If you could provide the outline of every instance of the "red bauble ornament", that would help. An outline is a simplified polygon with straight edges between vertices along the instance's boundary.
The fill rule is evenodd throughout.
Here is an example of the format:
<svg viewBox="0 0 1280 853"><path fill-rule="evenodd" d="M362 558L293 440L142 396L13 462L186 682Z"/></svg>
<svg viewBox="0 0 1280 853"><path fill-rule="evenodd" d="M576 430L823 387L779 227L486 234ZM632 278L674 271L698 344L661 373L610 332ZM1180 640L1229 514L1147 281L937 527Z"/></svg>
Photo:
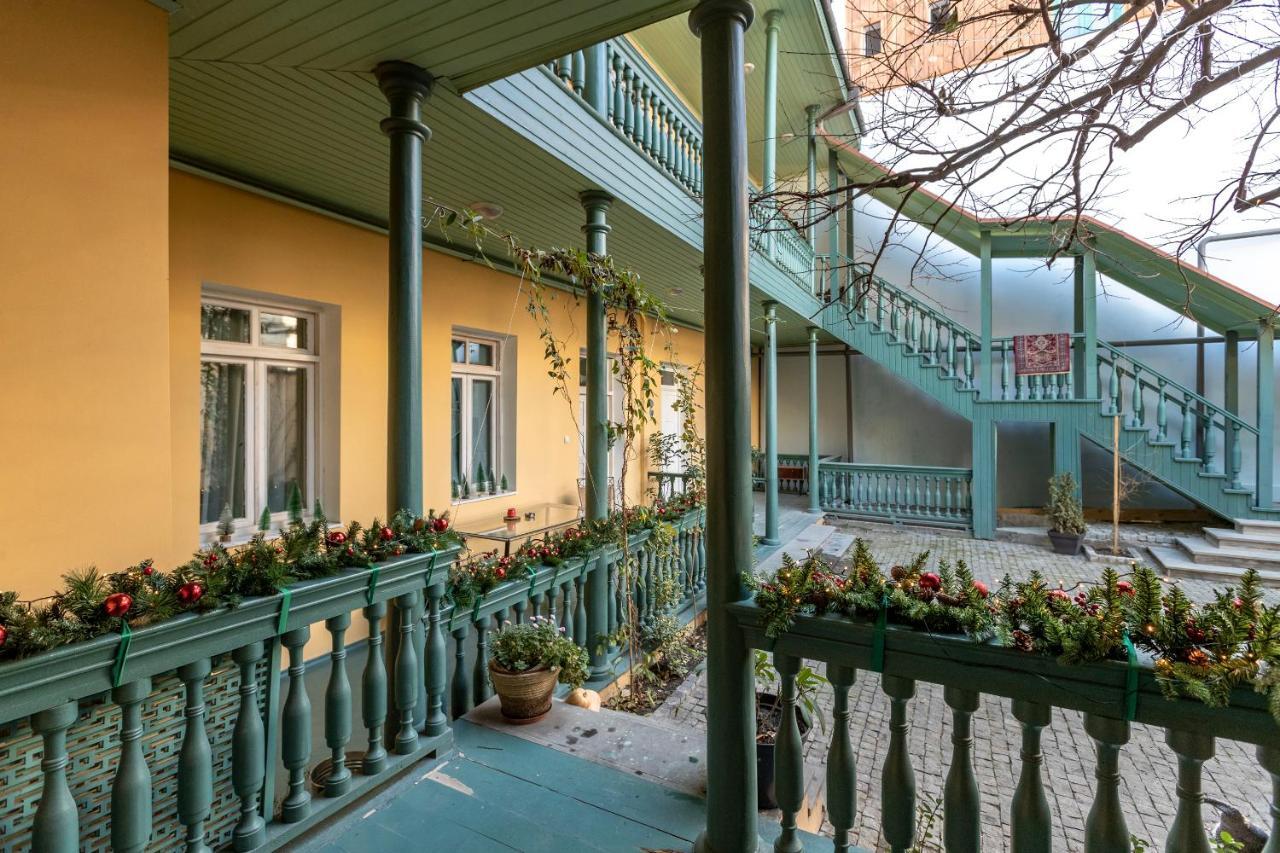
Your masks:
<svg viewBox="0 0 1280 853"><path fill-rule="evenodd" d="M501 567L497 568L495 573L498 579L504 579L506 576L506 570Z"/></svg>
<svg viewBox="0 0 1280 853"><path fill-rule="evenodd" d="M931 572L921 573L918 583L921 590L928 591L938 591L941 587L941 579L938 574Z"/></svg>
<svg viewBox="0 0 1280 853"><path fill-rule="evenodd" d="M447 531L449 527L449 521L447 517L442 516L432 520L432 530L437 533L442 533Z"/></svg>
<svg viewBox="0 0 1280 853"><path fill-rule="evenodd" d="M334 545L341 545L345 543L347 538L345 533L341 531L336 531L329 534L328 539L329 544Z"/></svg>
<svg viewBox="0 0 1280 853"><path fill-rule="evenodd" d="M0 646L3 646L7 639L7 629L4 625L0 625Z"/></svg>
<svg viewBox="0 0 1280 853"><path fill-rule="evenodd" d="M1116 584L1117 591L1121 594L1127 596L1133 596L1135 593L1133 586L1130 582L1121 580Z"/></svg>
<svg viewBox="0 0 1280 853"><path fill-rule="evenodd" d="M975 580L972 583L973 588L981 598L987 598L989 594L989 588L984 582Z"/></svg>
<svg viewBox="0 0 1280 853"><path fill-rule="evenodd" d="M177 591L177 596L182 603L191 604L198 602L202 597L204 593L203 587L200 583L192 581L181 585Z"/></svg>
<svg viewBox="0 0 1280 853"><path fill-rule="evenodd" d="M1232 604L1233 608L1237 610L1242 610L1244 607L1244 602L1241 598L1237 597L1233 599Z"/></svg>
<svg viewBox="0 0 1280 853"><path fill-rule="evenodd" d="M393 539L394 535L393 530L389 527L382 527L380 531L380 535L383 541L388 541Z"/></svg>
<svg viewBox="0 0 1280 853"><path fill-rule="evenodd" d="M132 597L126 593L118 592L110 595L104 600L103 607L106 614L110 617L123 617L129 610L133 603Z"/></svg>

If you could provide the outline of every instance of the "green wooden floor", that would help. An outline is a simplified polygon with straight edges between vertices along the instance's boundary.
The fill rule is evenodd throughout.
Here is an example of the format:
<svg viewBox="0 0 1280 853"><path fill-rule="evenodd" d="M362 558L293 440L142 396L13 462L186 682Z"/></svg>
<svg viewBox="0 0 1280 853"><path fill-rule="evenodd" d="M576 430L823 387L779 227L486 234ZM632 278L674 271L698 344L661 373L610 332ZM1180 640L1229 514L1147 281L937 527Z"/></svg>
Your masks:
<svg viewBox="0 0 1280 853"><path fill-rule="evenodd" d="M464 721L455 722L456 750L445 758L411 771L407 781L371 802L360 806L303 845L304 849L326 853L397 853L402 850L482 851L639 851L688 850L704 824L704 801L613 769ZM806 835L806 850L829 850L831 841ZM762 820L761 836L771 843L779 827Z"/></svg>

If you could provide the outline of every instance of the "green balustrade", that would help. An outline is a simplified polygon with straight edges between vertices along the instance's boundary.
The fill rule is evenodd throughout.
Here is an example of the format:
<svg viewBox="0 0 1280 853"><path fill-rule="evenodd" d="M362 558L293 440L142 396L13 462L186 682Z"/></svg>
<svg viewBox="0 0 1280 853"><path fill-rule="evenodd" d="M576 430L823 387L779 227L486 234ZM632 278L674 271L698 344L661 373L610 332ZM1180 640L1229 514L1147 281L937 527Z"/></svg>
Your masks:
<svg viewBox="0 0 1280 853"><path fill-rule="evenodd" d="M944 689L944 701L952 711L952 755L944 789L944 817L943 838L948 853L978 853L981 849L981 819L980 796L973 764L972 714L978 710L978 692L949 686Z"/></svg>
<svg viewBox="0 0 1280 853"><path fill-rule="evenodd" d="M1201 780L1203 763L1214 756L1214 737L1201 733L1173 730L1167 730L1165 741L1178 757L1177 810L1165 846L1166 853L1210 853L1211 849L1208 836L1204 827L1202 809L1204 802Z"/></svg>
<svg viewBox="0 0 1280 853"><path fill-rule="evenodd" d="M281 743L284 766L288 772L289 790L282 807L281 819L287 823L295 823L306 819L311 814L311 797L307 782L307 767L311 754L311 706L305 683L305 647L310 637L310 627L305 625L283 634L282 642L289 654L289 687L283 710Z"/></svg>
<svg viewBox="0 0 1280 853"><path fill-rule="evenodd" d="M474 625L476 633L476 652L472 678L475 705L483 704L492 694L487 665L489 656L489 628L493 618L492 615L483 615L478 617Z"/></svg>
<svg viewBox="0 0 1280 853"><path fill-rule="evenodd" d="M781 831L774 845L774 853L800 853L805 848L798 835L796 817L804 802L804 781L803 748L799 726L796 678L800 668L800 660L794 657L775 653L773 660L779 679L780 720L775 743L775 798L782 812Z"/></svg>
<svg viewBox="0 0 1280 853"><path fill-rule="evenodd" d="M1085 822L1085 853L1111 853L1128 848L1130 836L1121 807L1119 792L1120 779L1119 762L1121 747L1128 741L1130 730L1128 722L1086 713L1085 718L1085 731L1095 741L1096 759L1094 799Z"/></svg>
<svg viewBox="0 0 1280 853"><path fill-rule="evenodd" d="M185 685L186 697L184 712L186 723L180 752L178 774L178 799L177 808L180 821L186 829L185 847L188 853L204 853L209 849L206 843L204 823L210 812L213 796L213 777L212 756L205 725L204 683L212 668L209 658L201 658L178 668L178 676Z"/></svg>
<svg viewBox="0 0 1280 853"><path fill-rule="evenodd" d="M386 768L387 754L384 742L387 710L387 672L384 658L382 622L387 612L386 601L375 601L362 609L368 627L367 654L361 682L362 694L362 721L368 736L367 747L361 763L361 774L367 777L379 774Z"/></svg>
<svg viewBox="0 0 1280 853"><path fill-rule="evenodd" d="M425 596L429 604L429 617L424 665L425 669L424 679L428 696L428 705L424 733L429 736L438 736L448 729L448 718L444 708L444 696L447 682L446 669L446 643L442 626L442 614L444 587L442 580L425 589ZM519 614L523 614L523 602L516 605Z"/></svg>
<svg viewBox="0 0 1280 853"><path fill-rule="evenodd" d="M471 672L466 665L466 646L471 630L471 624L466 614L454 614L454 627L451 633L454 641L455 659L450 691L450 717L456 719L466 714L473 706L472 701Z"/></svg>
<svg viewBox="0 0 1280 853"><path fill-rule="evenodd" d="M238 851L254 850L264 843L266 835L265 822L260 812L265 770L265 734L258 702L258 666L264 655L264 645L260 640L235 649L233 659L239 669L239 706L232 739L232 775L233 787L240 802L240 815L233 833L233 848Z"/></svg>
<svg viewBox="0 0 1280 853"><path fill-rule="evenodd" d="M822 461L819 466L819 494L821 507L826 512L852 518L964 528L972 524L971 499L972 469L919 466L884 465Z"/></svg>
<svg viewBox="0 0 1280 853"><path fill-rule="evenodd" d="M111 841L113 850L123 853L139 853L145 849L152 833L152 783L142 745L143 728L142 715L142 704L151 691L151 679L140 678L113 689L111 698L121 709L120 752L112 788L111 807L112 814Z"/></svg>
<svg viewBox="0 0 1280 853"><path fill-rule="evenodd" d="M1012 700L1012 713L1022 727L1022 741L1020 755L1021 765L1018 782L1010 805L1011 853L1049 853L1052 849L1052 820L1042 778L1041 732L1051 722L1051 710L1048 705L1024 700Z"/></svg>
<svg viewBox="0 0 1280 853"><path fill-rule="evenodd" d="M395 706L399 716L399 723L395 743L395 751L401 755L411 754L416 748L418 736L414 726L414 710L417 698L417 681L419 668L412 639L414 628L417 592L408 592L396 598L399 623L398 628L400 639L394 666Z"/></svg>
<svg viewBox="0 0 1280 853"><path fill-rule="evenodd" d="M325 696L325 739L330 751L330 767L324 782L324 792L327 797L338 797L350 790L352 774L346 763L346 746L352 734L352 695L346 668L345 631L349 628L351 620L347 612L328 618L324 623L331 637L330 670ZM406 675L407 684L414 689L416 705L418 679L415 673ZM412 624L418 622L415 608L410 611ZM402 638L402 642L412 645L412 638Z"/></svg>
<svg viewBox="0 0 1280 853"><path fill-rule="evenodd" d="M889 745L882 772L881 799L883 804L882 833L893 853L905 853L914 843L916 814L916 783L907 743L909 728L907 716L908 704L915 694L915 681L886 674L881 681L883 690L890 700Z"/></svg>
<svg viewBox="0 0 1280 853"><path fill-rule="evenodd" d="M826 780L826 806L828 819L832 826L835 853L846 853L850 848L849 834L854 824L856 815L857 771L855 756L849 736L849 692L855 680L856 670L852 667L832 664L828 667L827 676L833 690L832 735L827 759Z"/></svg>
<svg viewBox="0 0 1280 853"><path fill-rule="evenodd" d="M72 796L67 776L68 756L66 749L67 731L78 717L78 703L72 700L34 714L31 720L33 730L41 736L43 747L41 762L42 781L40 798L35 815L32 830L32 841L35 850L51 853L76 853L79 848L79 824L76 804Z"/></svg>

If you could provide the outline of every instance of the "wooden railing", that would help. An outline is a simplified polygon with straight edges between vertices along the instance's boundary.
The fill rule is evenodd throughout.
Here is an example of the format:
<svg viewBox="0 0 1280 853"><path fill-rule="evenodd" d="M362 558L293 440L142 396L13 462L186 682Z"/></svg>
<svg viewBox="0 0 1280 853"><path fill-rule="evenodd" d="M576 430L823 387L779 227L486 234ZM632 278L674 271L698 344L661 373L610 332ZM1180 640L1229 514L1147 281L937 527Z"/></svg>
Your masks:
<svg viewBox="0 0 1280 853"><path fill-rule="evenodd" d="M680 472L658 471L652 471L648 473L648 477L654 484L652 488L655 497L661 500L666 500L685 493L687 482L691 479L691 475Z"/></svg>
<svg viewBox="0 0 1280 853"><path fill-rule="evenodd" d="M1255 744L1261 771L1270 775L1277 794L1271 805L1273 840L1280 832L1280 728L1268 710L1266 698L1246 688L1236 689L1229 707L1212 707L1191 699L1164 699L1148 665L1137 670L1134 712L1130 715L1129 666L1119 661L1067 667L1050 658L948 635L936 635L890 626L877 642L874 624L832 616L802 616L776 642L765 637L763 612L746 601L728 606L751 647L771 651L781 683L782 721L777 739L774 780L784 828L775 850L796 849L796 814L804 804L804 750L798 725L796 676L802 660L823 661L835 695L827 762L825 805L837 850L846 850L851 829L858 822L855 793L859 771L850 739L849 691L859 670L879 670L889 707L879 824L889 848L896 853L914 848L917 826L917 777L907 749L911 702L919 681L940 685L952 718L950 762L943 790L942 844L947 851L979 851L981 830L993 820L982 803L974 767L972 720L982 694L1004 698L1022 731L1019 771L1008 779L1009 798L998 806L1008 817L1013 851L1048 851L1062 831L1054 826L1046 796L1041 745L1043 731L1052 725L1054 707L1084 712L1083 732L1093 741L1098 756L1091 807L1083 829L1084 853L1122 853L1132 848L1121 804L1121 765L1132 722L1165 728L1165 742L1178 761L1177 811L1165 850L1179 853L1210 850L1202 813L1202 764L1213 756L1215 736ZM708 784L732 784L732 780L711 777ZM743 798L724 797L721 802L738 803Z"/></svg>
<svg viewBox="0 0 1280 853"><path fill-rule="evenodd" d="M113 634L0 665L0 755L12 756L0 769L5 798L0 813L0 848L56 853L86 850L203 849L233 846L235 850L278 849L355 800L391 781L398 771L427 755L448 751L452 742L451 721L491 694L486 668L490 630L507 618L518 622L538 614L553 617L584 647L600 638L587 638L584 586L591 572L607 572L610 581L608 631L612 636L627 610L626 578L641 618L654 620L657 585L673 579L680 599L677 609L689 613L702 601L707 579L700 510L676 519L673 548L654 550L647 529L628 538L629 565L617 547L508 581L471 607L457 608L447 600L447 580L455 551L395 558L376 567L294 585L283 595L247 600L234 609L186 615L135 631L122 651L123 637ZM315 625L327 636L331 647L322 705L324 744L314 744L304 652ZM358 613L369 632L355 700L346 662L352 613ZM288 781L277 799L276 780L279 765ZM15 757L39 753L40 765Z"/></svg>
<svg viewBox="0 0 1280 853"><path fill-rule="evenodd" d="M819 467L819 497L821 509L838 515L899 523L926 524L951 527L970 527L972 520L970 489L972 469L834 462L822 461Z"/></svg>
<svg viewBox="0 0 1280 853"><path fill-rule="evenodd" d="M999 392L994 394L995 398L1005 401L1047 401L1085 399L1085 384L1082 377L1077 375L1079 365L1076 356L1083 345L1083 334L1071 334L1070 338L1071 356L1070 363L1071 369L1068 373L1037 375L1016 375L1014 345L1012 336L993 338L992 343L993 358L997 360L999 367Z"/></svg>
<svg viewBox="0 0 1280 853"><path fill-rule="evenodd" d="M807 494L809 475L809 454L787 453L778 453L778 465L780 472L789 474L779 478L779 492L786 494ZM753 483L756 488L762 488L765 480L765 458L762 456L753 460ZM822 457L826 459L834 459L839 457Z"/></svg>

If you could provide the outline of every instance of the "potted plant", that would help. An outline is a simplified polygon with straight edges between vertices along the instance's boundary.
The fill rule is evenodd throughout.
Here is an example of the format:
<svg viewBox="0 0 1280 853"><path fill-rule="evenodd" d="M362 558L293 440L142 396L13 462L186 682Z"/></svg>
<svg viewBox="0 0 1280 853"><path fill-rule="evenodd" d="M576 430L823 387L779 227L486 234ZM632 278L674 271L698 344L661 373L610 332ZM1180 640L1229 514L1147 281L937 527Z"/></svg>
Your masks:
<svg viewBox="0 0 1280 853"><path fill-rule="evenodd" d="M1051 523L1048 534L1056 554L1075 555L1080 553L1086 528L1080 501L1077 497L1077 485L1071 473L1064 472L1055 475L1049 479L1049 502L1045 509Z"/></svg>
<svg viewBox="0 0 1280 853"><path fill-rule="evenodd" d="M492 641L489 671L492 684L499 697L502 715L509 723L523 724L536 722L549 712L556 682L579 688L587 679L588 658L586 651L575 643L548 617L535 617L531 621L520 624L504 623Z"/></svg>
<svg viewBox="0 0 1280 853"><path fill-rule="evenodd" d="M778 694L769 688L756 691L756 740L757 804L760 811L778 808L774 780L776 740L782 717L782 703ZM819 688L830 682L809 667L802 666L796 676L797 708L797 722L802 743L811 730L816 719L825 732L821 709L816 700ZM767 653L757 649L755 653L755 673L758 684L771 685L778 683L778 676Z"/></svg>

